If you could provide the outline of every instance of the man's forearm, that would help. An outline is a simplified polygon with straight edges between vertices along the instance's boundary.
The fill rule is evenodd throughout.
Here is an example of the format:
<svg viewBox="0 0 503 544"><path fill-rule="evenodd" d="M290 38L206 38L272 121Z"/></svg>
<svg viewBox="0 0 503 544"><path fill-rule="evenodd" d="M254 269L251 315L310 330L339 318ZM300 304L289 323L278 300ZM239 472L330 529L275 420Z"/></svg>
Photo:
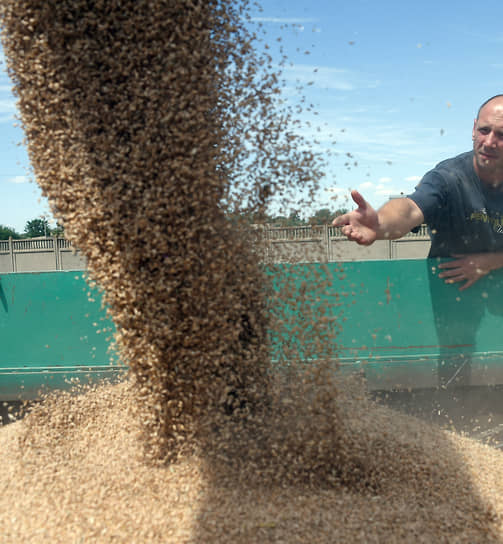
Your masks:
<svg viewBox="0 0 503 544"><path fill-rule="evenodd" d="M413 228L423 223L424 219L423 214L419 208L413 201L408 198L401 198L391 200L382 206L377 212L378 218L377 239L394 239L401 238Z"/></svg>

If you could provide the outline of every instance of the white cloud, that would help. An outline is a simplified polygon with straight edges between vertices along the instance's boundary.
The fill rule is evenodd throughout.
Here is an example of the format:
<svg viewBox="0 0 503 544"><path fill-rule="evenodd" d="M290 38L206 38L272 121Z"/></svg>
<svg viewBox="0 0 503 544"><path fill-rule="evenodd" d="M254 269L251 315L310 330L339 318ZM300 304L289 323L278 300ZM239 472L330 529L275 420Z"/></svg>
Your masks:
<svg viewBox="0 0 503 544"><path fill-rule="evenodd" d="M20 184L27 183L29 180L27 176L19 175L8 179L7 181L10 183L16 184Z"/></svg>
<svg viewBox="0 0 503 544"><path fill-rule="evenodd" d="M368 80L355 72L342 68L301 64L295 64L284 68L282 76L287 80L298 82L303 84L312 83L315 87L326 90L329 89L343 91L351 91L360 88L377 88L380 84L380 80Z"/></svg>
<svg viewBox="0 0 503 544"><path fill-rule="evenodd" d="M332 186L334 187L329 187L325 189L328 192L339 194L347 192L347 188L338 187L336 186Z"/></svg>
<svg viewBox="0 0 503 544"><path fill-rule="evenodd" d="M408 182L413 182L420 181L422 178L419 176L410 176L403 179Z"/></svg>
<svg viewBox="0 0 503 544"><path fill-rule="evenodd" d="M290 17L252 17L252 22L260 22L282 24L286 24L303 25L309 23L313 23L317 20L312 18Z"/></svg>
<svg viewBox="0 0 503 544"><path fill-rule="evenodd" d="M347 70L336 68L319 67L311 65L295 64L284 69L283 75L287 80L292 81L299 82L304 84L313 82L318 87L339 90L353 90L356 86L350 81Z"/></svg>
<svg viewBox="0 0 503 544"><path fill-rule="evenodd" d="M12 114L0 114L0 123L10 123L12 124L14 120L14 118Z"/></svg>
<svg viewBox="0 0 503 544"><path fill-rule="evenodd" d="M369 189L374 187L374 184L372 183L373 182L368 181L361 183L359 186L359 188L364 189Z"/></svg>
<svg viewBox="0 0 503 544"><path fill-rule="evenodd" d="M379 182L382 183L390 183L392 180L392 178L388 177L381 177L380 179L379 177Z"/></svg>
<svg viewBox="0 0 503 544"><path fill-rule="evenodd" d="M392 187L378 186L375 191L376 196L377 195L384 196L398 196L406 193L403 189L399 189Z"/></svg>
<svg viewBox="0 0 503 544"><path fill-rule="evenodd" d="M14 99L0 99L0 113L13 112L16 110L16 106L15 101Z"/></svg>

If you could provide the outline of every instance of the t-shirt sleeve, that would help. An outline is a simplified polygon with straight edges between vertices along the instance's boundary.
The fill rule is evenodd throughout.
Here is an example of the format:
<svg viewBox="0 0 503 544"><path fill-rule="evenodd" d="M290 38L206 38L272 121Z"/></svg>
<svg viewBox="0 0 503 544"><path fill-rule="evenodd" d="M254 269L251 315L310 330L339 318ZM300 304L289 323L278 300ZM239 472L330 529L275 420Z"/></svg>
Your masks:
<svg viewBox="0 0 503 544"><path fill-rule="evenodd" d="M446 192L445 181L441 175L433 170L425 174L421 181L412 194L407 197L416 203L423 213L425 221L429 226L433 226L437 224L438 220L442 213L445 214L446 202L445 196Z"/></svg>

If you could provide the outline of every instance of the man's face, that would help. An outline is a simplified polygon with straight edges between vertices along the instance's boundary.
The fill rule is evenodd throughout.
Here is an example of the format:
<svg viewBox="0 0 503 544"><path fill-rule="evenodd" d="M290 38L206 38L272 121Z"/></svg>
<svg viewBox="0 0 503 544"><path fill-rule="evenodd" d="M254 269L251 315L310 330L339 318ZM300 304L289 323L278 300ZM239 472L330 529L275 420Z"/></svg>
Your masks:
<svg viewBox="0 0 503 544"><path fill-rule="evenodd" d="M473 143L475 167L479 176L485 181L494 182L503 182L503 99L495 99L484 106L480 112L478 119L475 120L472 134L473 138Z"/></svg>

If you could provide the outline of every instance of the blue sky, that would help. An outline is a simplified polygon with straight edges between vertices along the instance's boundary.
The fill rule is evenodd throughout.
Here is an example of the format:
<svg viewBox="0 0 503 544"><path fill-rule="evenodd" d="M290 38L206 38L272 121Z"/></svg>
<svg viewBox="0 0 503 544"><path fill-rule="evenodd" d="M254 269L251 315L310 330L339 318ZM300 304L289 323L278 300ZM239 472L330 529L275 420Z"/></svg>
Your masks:
<svg viewBox="0 0 503 544"><path fill-rule="evenodd" d="M292 64L284 71L286 99L295 95L296 82L307 83L304 93L319 114L310 118L321 130L310 129L319 142L319 151L330 156L328 169L315 207L353 207L346 199L350 188L358 188L372 205L379 206L392 195L410 192L424 173L441 160L470 149L473 118L480 103L492 95L503 93L503 4L493 0L478 4L464 1L452 2L426 0L421 2L356 0L262 0L263 11L253 10L254 20L262 22L272 45L278 36L282 36L285 50ZM2 69L0 79L0 223L22 232L27 220L49 213L49 208L29 173L29 164L19 128L14 127L15 105L7 75Z"/></svg>

